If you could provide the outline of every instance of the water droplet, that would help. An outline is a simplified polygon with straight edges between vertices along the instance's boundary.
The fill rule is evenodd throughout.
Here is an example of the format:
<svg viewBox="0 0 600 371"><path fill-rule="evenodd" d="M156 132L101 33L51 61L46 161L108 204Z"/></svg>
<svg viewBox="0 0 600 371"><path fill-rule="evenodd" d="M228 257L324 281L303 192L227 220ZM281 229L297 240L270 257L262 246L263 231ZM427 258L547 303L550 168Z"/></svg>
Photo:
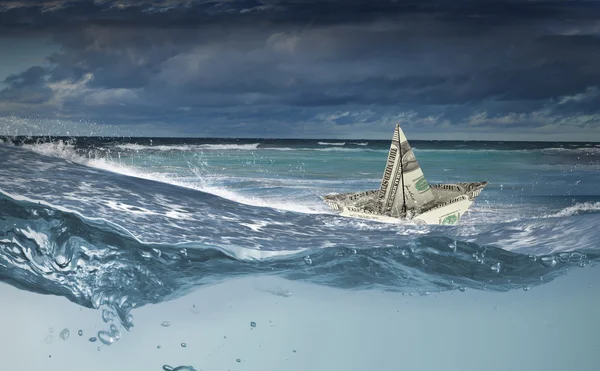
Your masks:
<svg viewBox="0 0 600 371"><path fill-rule="evenodd" d="M180 256L184 258L187 257L187 250L185 248L181 248L183 249L180 249L179 254L180 252Z"/></svg>
<svg viewBox="0 0 600 371"><path fill-rule="evenodd" d="M81 329L78 331L78 335L81 336L83 335L83 331Z"/></svg>
<svg viewBox="0 0 600 371"><path fill-rule="evenodd" d="M91 342L96 342L97 340L97 338L95 337L90 337L89 340Z"/></svg>
<svg viewBox="0 0 600 371"><path fill-rule="evenodd" d="M105 309L104 309L102 313L102 318L105 323L111 322L114 317L115 317L115 313L109 310Z"/></svg>
<svg viewBox="0 0 600 371"><path fill-rule="evenodd" d="M70 335L70 331L66 328L60 332L59 336L63 341L68 339Z"/></svg>
<svg viewBox="0 0 600 371"><path fill-rule="evenodd" d="M237 357L236 362L241 363L241 359L239 357L238 359Z"/></svg>
<svg viewBox="0 0 600 371"><path fill-rule="evenodd" d="M250 323L251 327L255 328L256 326L256 322L253 321Z"/></svg>
<svg viewBox="0 0 600 371"><path fill-rule="evenodd" d="M464 292L466 291L466 288L462 286L459 286L459 291Z"/></svg>
<svg viewBox="0 0 600 371"><path fill-rule="evenodd" d="M161 349L161 346L159 345L157 345L157 349Z"/></svg>
<svg viewBox="0 0 600 371"><path fill-rule="evenodd" d="M187 348L187 344L185 343L181 343L181 347L185 348L186 346Z"/></svg>
<svg viewBox="0 0 600 371"><path fill-rule="evenodd" d="M294 350L293 349L293 353L296 353L298 351Z"/></svg>
<svg viewBox="0 0 600 371"><path fill-rule="evenodd" d="M99 340L104 344L109 346L113 344L117 340L113 334L112 332L106 331L102 330L104 331L99 331L97 335Z"/></svg>
<svg viewBox="0 0 600 371"><path fill-rule="evenodd" d="M497 273L499 273L501 268L501 264L499 262L491 266L491 270Z"/></svg>
<svg viewBox="0 0 600 371"><path fill-rule="evenodd" d="M172 324L168 321L165 321L161 323L161 326L166 327L168 327Z"/></svg>
<svg viewBox="0 0 600 371"><path fill-rule="evenodd" d="M310 256L306 256L304 259L304 260L307 265L311 265L312 264L312 260L311 260Z"/></svg>

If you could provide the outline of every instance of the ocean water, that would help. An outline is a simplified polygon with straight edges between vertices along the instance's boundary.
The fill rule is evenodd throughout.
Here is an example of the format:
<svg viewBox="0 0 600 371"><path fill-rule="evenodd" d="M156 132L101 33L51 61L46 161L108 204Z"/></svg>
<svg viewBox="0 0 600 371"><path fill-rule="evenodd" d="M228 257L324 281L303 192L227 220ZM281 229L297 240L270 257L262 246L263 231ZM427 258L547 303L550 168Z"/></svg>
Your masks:
<svg viewBox="0 0 600 371"><path fill-rule="evenodd" d="M320 200L319 195L379 188L390 141L121 138L0 138L0 270L1 312L7 335L1 342L3 369L18 370L309 370L537 370L600 370L600 291L598 287L600 252L600 143L459 142L410 141L428 182L486 181L490 182L458 226L420 226L405 222L389 224L339 217Z"/></svg>

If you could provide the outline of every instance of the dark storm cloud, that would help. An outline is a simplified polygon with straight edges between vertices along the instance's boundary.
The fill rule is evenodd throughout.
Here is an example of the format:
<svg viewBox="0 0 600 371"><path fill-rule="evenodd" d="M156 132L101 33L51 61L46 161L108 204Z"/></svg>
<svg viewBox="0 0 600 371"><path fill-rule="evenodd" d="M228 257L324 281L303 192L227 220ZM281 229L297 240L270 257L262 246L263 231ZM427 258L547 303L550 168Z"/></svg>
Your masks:
<svg viewBox="0 0 600 371"><path fill-rule="evenodd" d="M0 113L15 110L13 105L2 106L1 101L36 105L50 113L114 123L170 123L184 131L208 132L233 127L252 133L281 133L309 126L327 133L337 126L350 125L365 128L403 117L427 131L442 127L497 127L516 126L539 127L548 122L560 127L598 124L599 108L595 87L600 85L600 5L593 1L394 1L249 1L179 1L175 0L153 1L0 1L0 33L18 42L19 38L47 35L62 49L47 58L50 67L36 67L7 78L0 93ZM584 121L575 119L580 115L587 115Z"/></svg>
<svg viewBox="0 0 600 371"><path fill-rule="evenodd" d="M4 82L8 87L0 91L0 100L4 100L10 102L35 104L44 102L50 99L52 95L52 91L45 84L45 77L48 73L43 67L35 66L28 69L22 73L17 75L12 75L6 78Z"/></svg>

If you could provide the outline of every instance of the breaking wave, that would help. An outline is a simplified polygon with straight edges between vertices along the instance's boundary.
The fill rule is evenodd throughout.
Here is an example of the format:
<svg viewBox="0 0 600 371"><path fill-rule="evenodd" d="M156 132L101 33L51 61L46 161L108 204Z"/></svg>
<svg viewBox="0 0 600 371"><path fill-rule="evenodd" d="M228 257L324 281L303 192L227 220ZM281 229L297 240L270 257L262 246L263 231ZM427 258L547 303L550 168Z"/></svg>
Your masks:
<svg viewBox="0 0 600 371"><path fill-rule="evenodd" d="M568 217L584 213L595 212L600 212L600 202L586 202L584 203L577 203L571 206L565 208L557 212L547 215L547 217L561 218Z"/></svg>
<svg viewBox="0 0 600 371"><path fill-rule="evenodd" d="M279 199L245 195L212 182L210 177L205 176L202 169L189 163L189 170L194 176L193 178L183 177L168 173L148 171L138 167L130 166L97 151L91 151L86 154L79 153L72 144L60 140L55 142L42 143L30 145L26 144L22 146L33 152L47 156L56 157L91 167L128 176L155 181L205 192L248 205L259 207L269 207L284 210L306 213L321 213L329 211L321 204L300 204L292 201L288 202Z"/></svg>

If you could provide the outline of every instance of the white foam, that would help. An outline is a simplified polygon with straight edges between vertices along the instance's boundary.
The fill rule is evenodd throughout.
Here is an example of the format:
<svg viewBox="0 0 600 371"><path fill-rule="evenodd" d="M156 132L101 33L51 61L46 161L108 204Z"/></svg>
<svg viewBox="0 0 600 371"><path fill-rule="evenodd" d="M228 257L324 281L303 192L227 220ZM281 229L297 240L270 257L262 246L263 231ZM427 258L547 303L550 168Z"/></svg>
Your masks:
<svg viewBox="0 0 600 371"><path fill-rule="evenodd" d="M131 143L127 143L125 144L119 144L114 146L117 148L135 151L151 150L160 151L186 151L209 150L254 150L258 149L259 143L247 144L213 144L191 145L143 145Z"/></svg>
<svg viewBox="0 0 600 371"><path fill-rule="evenodd" d="M318 142L319 145L324 145L339 146L343 146L347 143L343 142Z"/></svg>
<svg viewBox="0 0 600 371"><path fill-rule="evenodd" d="M581 212L600 211L600 202L587 202L583 203L577 203L571 206L565 208L558 212L550 214L545 217L566 217L575 215L581 213Z"/></svg>
<svg viewBox="0 0 600 371"><path fill-rule="evenodd" d="M263 221L260 221L256 223L238 223L241 225L249 228L253 230L254 231L259 232L261 228L267 225L268 225L268 223Z"/></svg>
<svg viewBox="0 0 600 371"><path fill-rule="evenodd" d="M60 141L54 142L23 146L24 148L43 155L62 158L73 162L123 175L165 183L208 193L240 203L252 206L271 208L302 213L315 214L330 213L322 204L312 205L301 204L291 201L282 201L278 198L273 199L244 195L228 189L218 184L210 184L211 179L203 174L198 168L191 167L190 169L196 176L194 180L185 179L173 175L156 172L151 172L107 158L96 156L87 158L80 155L76 152L73 145ZM242 146L259 146L256 144Z"/></svg>
<svg viewBox="0 0 600 371"><path fill-rule="evenodd" d="M205 144L198 146L203 149L214 150L254 150L258 149L259 143L256 143L252 144Z"/></svg>
<svg viewBox="0 0 600 371"><path fill-rule="evenodd" d="M155 146L151 145L143 145L131 143L125 144L119 144L114 147L127 150L138 151L148 150L169 151L177 150L180 151L190 151L194 149L194 146L184 145L159 145Z"/></svg>
<svg viewBox="0 0 600 371"><path fill-rule="evenodd" d="M115 210L127 212L132 214L145 215L160 215L159 213L137 206L135 206L109 200L104 203L109 207Z"/></svg>

